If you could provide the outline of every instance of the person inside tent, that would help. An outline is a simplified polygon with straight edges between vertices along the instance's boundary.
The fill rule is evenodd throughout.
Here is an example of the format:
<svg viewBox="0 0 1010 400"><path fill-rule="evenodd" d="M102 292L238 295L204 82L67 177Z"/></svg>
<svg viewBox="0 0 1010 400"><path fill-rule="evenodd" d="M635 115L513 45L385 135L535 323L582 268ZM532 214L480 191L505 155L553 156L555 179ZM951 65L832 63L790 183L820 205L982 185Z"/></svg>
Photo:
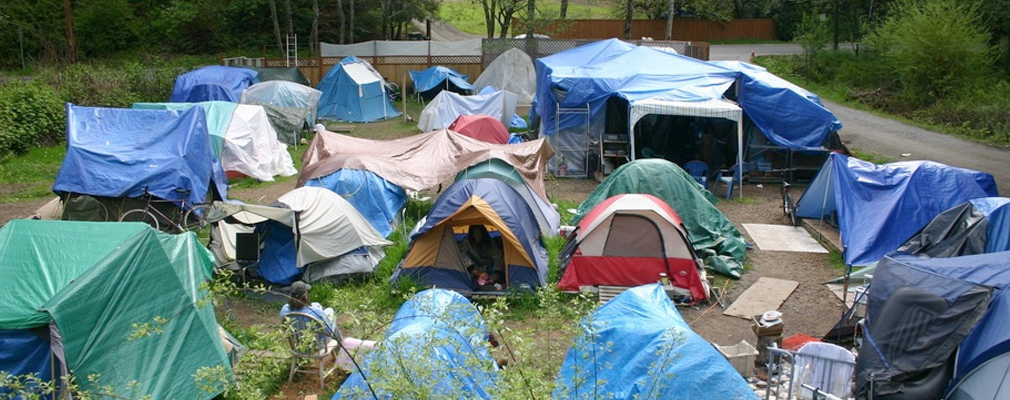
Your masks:
<svg viewBox="0 0 1010 400"><path fill-rule="evenodd" d="M468 234L459 244L464 266L477 284L479 290L502 290L504 260L501 245L492 238L483 225L471 225L468 229Z"/></svg>

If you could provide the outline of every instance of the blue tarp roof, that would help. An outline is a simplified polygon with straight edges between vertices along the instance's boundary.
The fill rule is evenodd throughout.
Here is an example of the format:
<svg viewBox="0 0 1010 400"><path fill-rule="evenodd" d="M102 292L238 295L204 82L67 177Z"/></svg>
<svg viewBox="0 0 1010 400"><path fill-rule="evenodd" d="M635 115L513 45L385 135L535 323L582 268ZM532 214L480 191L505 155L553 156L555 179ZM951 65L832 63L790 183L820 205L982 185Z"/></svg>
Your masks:
<svg viewBox="0 0 1010 400"><path fill-rule="evenodd" d="M1010 199L1003 197L989 197L970 200L973 206L986 220L987 241L986 242L985 252L990 253L1010 251Z"/></svg>
<svg viewBox="0 0 1010 400"><path fill-rule="evenodd" d="M430 289L419 292L401 306L379 346L364 359L361 371L354 372L341 386L331 399L375 399L365 381L365 376L379 399L396 399L396 393L391 389L403 389L402 385L406 382L416 387L410 393L425 397L467 400L474 399L491 399L497 385L498 375L497 366L487 347L487 329L483 318L475 307L460 294L442 289ZM372 373L380 370L384 373Z"/></svg>
<svg viewBox="0 0 1010 400"><path fill-rule="evenodd" d="M391 224L406 203L406 194L404 190L370 171L347 169L341 169L333 173L322 177L310 179L305 182L304 186L323 187L340 195L353 205L372 226L384 237L388 237L393 229Z"/></svg>
<svg viewBox="0 0 1010 400"><path fill-rule="evenodd" d="M739 61L716 61L711 63L740 72L737 100L746 114L771 142L781 146L792 148L820 148L832 132L841 130L842 124L831 112L824 107L818 96L769 72L763 67Z"/></svg>
<svg viewBox="0 0 1010 400"><path fill-rule="evenodd" d="M150 194L166 200L185 200L191 204L204 203L212 181L222 198L226 198L228 181L212 150L203 107L193 107L187 110L150 110L79 107L68 103L66 107L67 121L67 151L52 190L58 193L74 193L112 197L141 197L146 189Z"/></svg>
<svg viewBox="0 0 1010 400"><path fill-rule="evenodd" d="M323 92L318 104L318 118L352 122L370 122L395 117L401 115L391 103L386 91L383 79L368 63L353 56L349 56L340 60L338 64L329 69L316 88ZM378 80L359 82L345 70L344 66L360 63L361 67L356 73L364 73Z"/></svg>
<svg viewBox="0 0 1010 400"><path fill-rule="evenodd" d="M430 90L445 86L444 83L447 80L454 85L463 90L473 90L473 86L467 82L468 76L460 73L452 68L441 66L434 66L424 70L418 71L410 70L409 74L417 92L427 92Z"/></svg>
<svg viewBox="0 0 1010 400"><path fill-rule="evenodd" d="M998 196L995 180L990 174L926 161L899 162L880 165L835 153L831 155L798 202L797 215L803 218L820 219L836 212L844 251L845 262L849 265L860 266L873 264L886 254L896 249L940 213L954 206L976 198Z"/></svg>
<svg viewBox="0 0 1010 400"><path fill-rule="evenodd" d="M258 82L257 72L249 69L223 66L209 66L194 70L178 76L169 101L174 102L197 102L218 100L238 103L242 92L249 86Z"/></svg>
<svg viewBox="0 0 1010 400"><path fill-rule="evenodd" d="M611 300L580 321L578 336L569 350L557 378L552 398L556 399L591 398L626 399L757 399L755 392L726 359L707 341L695 333L683 319L661 286L653 284L629 289Z"/></svg>

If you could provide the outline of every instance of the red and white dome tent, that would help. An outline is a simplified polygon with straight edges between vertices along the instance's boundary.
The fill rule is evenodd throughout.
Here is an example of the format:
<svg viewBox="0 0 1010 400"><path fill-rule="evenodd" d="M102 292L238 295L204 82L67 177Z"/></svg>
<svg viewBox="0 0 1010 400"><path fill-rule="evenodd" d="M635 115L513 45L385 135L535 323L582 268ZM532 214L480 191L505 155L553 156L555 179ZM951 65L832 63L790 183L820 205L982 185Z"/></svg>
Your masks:
<svg viewBox="0 0 1010 400"><path fill-rule="evenodd" d="M581 220L561 253L562 276L557 288L564 291L576 291L589 286L635 286L658 282L661 273L666 273L678 294L690 297L690 303L695 303L708 299L708 285L703 267L694 252L680 218L674 210L661 199L648 194L621 194L609 198L597 205Z"/></svg>

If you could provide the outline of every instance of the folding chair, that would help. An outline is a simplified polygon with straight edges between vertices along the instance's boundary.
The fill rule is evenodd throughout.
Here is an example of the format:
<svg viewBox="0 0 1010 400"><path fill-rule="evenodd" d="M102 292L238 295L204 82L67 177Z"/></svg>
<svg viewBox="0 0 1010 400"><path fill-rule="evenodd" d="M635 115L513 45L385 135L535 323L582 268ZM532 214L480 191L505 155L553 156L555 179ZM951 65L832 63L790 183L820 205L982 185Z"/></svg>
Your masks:
<svg viewBox="0 0 1010 400"><path fill-rule="evenodd" d="M707 189L708 187L709 166L705 162L697 160L693 160L688 162L684 165L684 169L700 184Z"/></svg>
<svg viewBox="0 0 1010 400"><path fill-rule="evenodd" d="M727 186L726 190L725 199L731 199L734 185L742 185L740 178L750 172L750 164L745 162L743 163L734 165L734 166L728 169L721 169L716 175L716 179L714 182L713 191L718 188L719 182ZM739 177L737 172L739 170Z"/></svg>
<svg viewBox="0 0 1010 400"><path fill-rule="evenodd" d="M321 391L325 387L325 378L336 370L336 352L343 340L338 328L331 332L323 320L312 314L300 312L290 312L284 316L284 324L292 328L288 336L291 355L291 363L289 373L289 382L293 381L294 373L317 373ZM325 358L330 357L334 362L332 367L327 370ZM303 365L303 361L309 361L308 363Z"/></svg>

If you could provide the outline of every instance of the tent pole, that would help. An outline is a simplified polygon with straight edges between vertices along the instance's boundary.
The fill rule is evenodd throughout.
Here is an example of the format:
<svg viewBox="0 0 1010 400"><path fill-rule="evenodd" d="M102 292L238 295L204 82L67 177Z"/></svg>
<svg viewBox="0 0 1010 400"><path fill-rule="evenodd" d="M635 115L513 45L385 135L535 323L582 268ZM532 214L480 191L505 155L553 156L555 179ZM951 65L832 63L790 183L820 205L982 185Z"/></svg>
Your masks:
<svg viewBox="0 0 1010 400"><path fill-rule="evenodd" d="M740 183L739 198L742 199L743 197L743 188L744 186L742 178L743 148L743 141L742 110L741 115L737 120L738 130L738 153L737 166L738 164L737 173L738 174L737 178Z"/></svg>
<svg viewBox="0 0 1010 400"><path fill-rule="evenodd" d="M634 126L637 121L632 121L632 105L629 100L628 113L628 118L629 124L628 128L629 140L629 149L630 155L629 159L634 162L636 158L636 146L635 141ZM614 168L617 168L616 161Z"/></svg>

